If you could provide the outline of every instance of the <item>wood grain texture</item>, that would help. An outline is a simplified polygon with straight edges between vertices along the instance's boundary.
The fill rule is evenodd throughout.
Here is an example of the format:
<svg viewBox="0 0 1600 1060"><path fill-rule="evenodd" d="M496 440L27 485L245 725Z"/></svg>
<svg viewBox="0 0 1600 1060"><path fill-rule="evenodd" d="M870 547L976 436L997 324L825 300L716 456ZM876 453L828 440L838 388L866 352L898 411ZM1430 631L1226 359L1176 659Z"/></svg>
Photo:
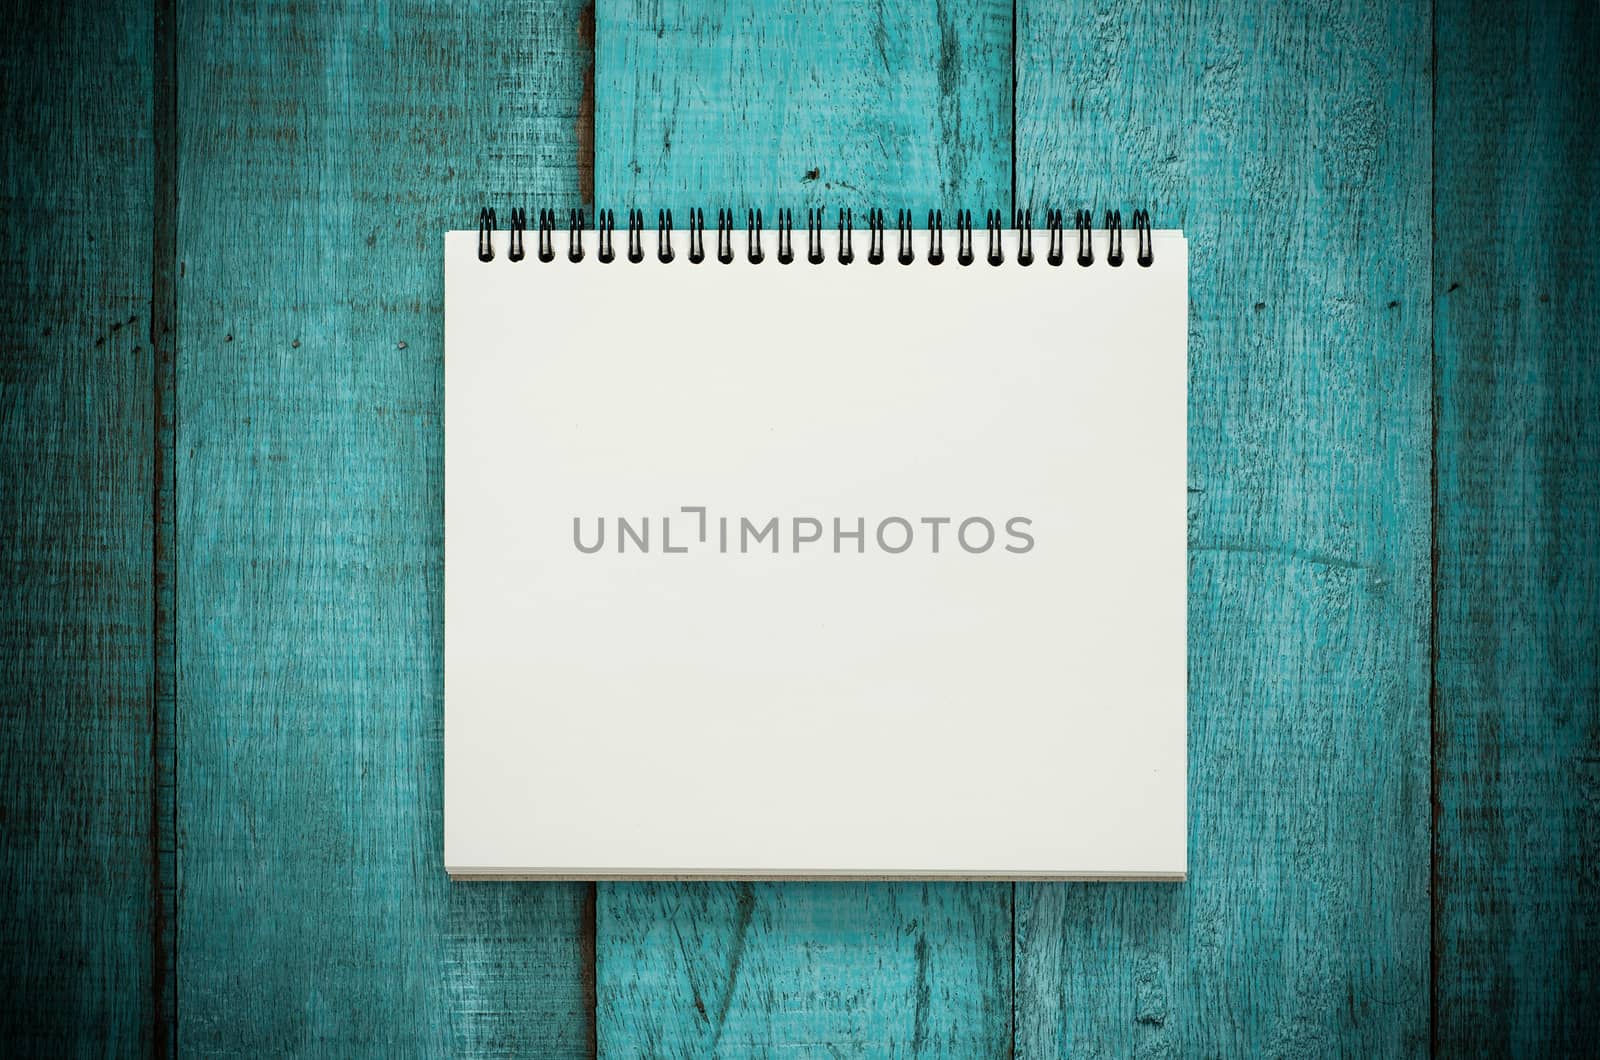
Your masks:
<svg viewBox="0 0 1600 1060"><path fill-rule="evenodd" d="M242 1L180 6L179 423L180 866L179 1049L204 1055L379 1054L584 1056L592 1052L592 889L583 885L450 884L442 866L442 235L473 224L482 204L573 205L582 74L581 8L564 0L366 8Z"/></svg>
<svg viewBox="0 0 1600 1060"><path fill-rule="evenodd" d="M152 357L151 353L152 27L149 6L72 3L9 8L0 53L0 108L5 136L0 162L0 286L0 703L0 994L0 1048L9 1055L98 1055L134 1053L151 1046L151 547Z"/></svg>
<svg viewBox="0 0 1600 1060"><path fill-rule="evenodd" d="M997 3L756 4L704 5L619 0L597 6L595 198L614 208L763 207L850 207L863 225L866 207L1007 207L1010 196L1010 5ZM796 1055L1004 1056L1010 1050L1011 886L1003 884L635 883L600 885L597 901L597 1036L602 1055L678 1057Z"/></svg>
<svg viewBox="0 0 1600 1060"><path fill-rule="evenodd" d="M1186 886L1021 884L1009 885L860 884L448 884L441 869L441 234L492 204L1005 207L1012 196L1009 3L692 5L656 0L381 5L360 11L234 0L181 6L175 31L137 2L14 9L0 53L5 310L0 323L0 823L1 1037L9 1054L148 1051L158 1026L152 720L164 708L179 726L181 1048L198 1053L588 1054L627 1055L1006 1055L1030 1056L1411 1055L1427 1048L1430 985L1438 1054L1579 1054L1595 1040L1600 911L1600 544L1597 206L1600 31L1592 3L1421 5L1018 0L1017 205L1149 206L1191 236L1191 880ZM152 297L163 263L154 121L163 32L177 32L180 147L176 642L154 637L157 419ZM1433 970L1429 979L1429 520L1435 542ZM178 657L181 697L166 708L151 699L165 651ZM1430 403L1436 419L1436 507L1429 511Z"/></svg>
<svg viewBox="0 0 1600 1060"><path fill-rule="evenodd" d="M1191 241L1190 424L1190 879L1184 886L1019 885L1017 901L1017 1050L1018 1056L1415 1056L1428 1048L1430 350L1429 346L1430 18L1423 3L1149 3L1109 0L1057 4L1020 0L1018 39L1017 162L1020 206L1151 207L1156 227L1184 227Z"/></svg>
<svg viewBox="0 0 1600 1060"><path fill-rule="evenodd" d="M812 1056L999 1057L1009 1055L1011 1039L1011 885L940 883L640 883L601 883L597 903L597 1033L600 1055L609 1057Z"/></svg>
<svg viewBox="0 0 1600 1060"><path fill-rule="evenodd" d="M1011 8L998 0L877 0L870 4L836 4L820 0L702 4L671 0L605 0L596 6L596 199L600 205L684 209L804 207L899 208L1009 207L1011 179Z"/></svg>
<svg viewBox="0 0 1600 1060"><path fill-rule="evenodd" d="M1592 2L1441 5L1438 16L1434 285L1437 406L1436 744L1436 1043L1440 1055L1585 1055L1600 1042L1600 724L1600 349L1600 134L1594 119L1600 112L1600 13Z"/></svg>

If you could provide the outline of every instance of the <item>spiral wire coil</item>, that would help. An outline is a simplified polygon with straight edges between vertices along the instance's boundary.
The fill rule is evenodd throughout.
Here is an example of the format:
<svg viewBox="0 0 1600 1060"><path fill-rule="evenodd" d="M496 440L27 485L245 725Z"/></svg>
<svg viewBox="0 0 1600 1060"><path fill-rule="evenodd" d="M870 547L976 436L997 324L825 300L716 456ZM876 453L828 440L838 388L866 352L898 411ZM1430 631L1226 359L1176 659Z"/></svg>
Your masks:
<svg viewBox="0 0 1600 1060"><path fill-rule="evenodd" d="M1055 268L1067 259L1063 209L1046 209L1044 262ZM736 211L730 207L717 208L715 260L725 266L736 261L735 243ZM991 267L1005 264L1005 212L988 209L985 216L985 259ZM867 263L876 266L888 260L885 210L873 208L867 212ZM1123 215L1119 209L1105 211L1106 265L1117 268L1125 264ZM557 210L538 210L535 257L545 264L556 259ZM827 225L824 209L806 208L806 262L819 265L826 260L822 236ZM1093 210L1077 209L1074 218L1077 242L1075 261L1080 268L1094 266ZM1154 263L1153 238L1149 210L1135 209L1130 218L1136 237L1135 262L1146 269ZM976 261L972 210L955 211L956 262L968 267ZM904 267L916 263L912 210L900 209L896 215L896 262ZM596 257L607 265L617 260L613 240L615 212L601 209L594 217ZM1010 224L1017 234L1016 264L1026 268L1034 263L1032 211L1018 210ZM638 209L628 209L624 257L633 265L644 261L645 213ZM794 263L794 210L785 208L776 213L776 260L783 266ZM706 262L705 210L696 206L688 211L688 262L698 265ZM746 261L759 265L765 260L763 211L750 209L746 216ZM836 220L838 264L855 263L853 209L839 208ZM520 207L510 210L508 260L521 263L526 257L527 210ZM926 263L937 266L945 262L943 212L934 209L928 213ZM584 261L585 211L578 209L567 212L567 260L574 263ZM477 242L479 259L487 263L496 257L493 238L498 224L496 210L486 207L480 211ZM666 208L657 215L657 259L664 264L675 261L673 214Z"/></svg>

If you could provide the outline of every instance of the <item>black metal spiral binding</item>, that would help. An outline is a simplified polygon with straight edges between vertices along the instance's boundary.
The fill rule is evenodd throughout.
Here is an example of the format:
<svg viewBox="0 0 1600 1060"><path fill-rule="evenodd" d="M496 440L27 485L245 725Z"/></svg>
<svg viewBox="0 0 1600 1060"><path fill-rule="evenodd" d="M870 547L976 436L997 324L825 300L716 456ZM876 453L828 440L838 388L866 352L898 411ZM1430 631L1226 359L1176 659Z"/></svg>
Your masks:
<svg viewBox="0 0 1600 1060"><path fill-rule="evenodd" d="M525 258L524 239L527 219L526 210L520 207L512 209L510 229L510 244L508 252L508 261L519 262Z"/></svg>
<svg viewBox="0 0 1600 1060"><path fill-rule="evenodd" d="M1046 209L1046 263L1060 267L1065 261L1064 210ZM1136 236L1135 260L1145 268L1154 264L1153 235L1149 210L1136 208L1130 217ZM867 261L875 266L886 261L886 210L869 208ZM1107 238L1106 264L1119 268L1125 260L1122 210L1106 210L1104 215ZM616 259L614 244L615 215L613 210L597 210L594 217L598 260L608 264ZM1076 209L1077 263L1085 268L1095 263L1092 210ZM987 261L996 267L1005 263L1003 211L990 209L986 211ZM555 259L556 209L539 209L536 257L547 264ZM480 262L491 262L496 256L493 238L497 225L496 210L487 206L479 211L476 248ZM971 209L956 210L957 260L963 267L976 261ZM734 263L734 209L718 208L716 260L724 264ZM1034 262L1031 210L1017 210L1012 223L1017 231L1017 264L1026 268ZM627 260L635 265L644 261L644 211L631 208L627 214ZM916 261L911 210L897 210L897 262L909 266ZM820 265L826 258L822 237L824 210L807 208L807 261ZM510 210L508 261L524 261L527 210L519 207ZM793 211L783 207L777 214L778 261L786 265L794 262ZM753 265L764 261L762 210L748 209L746 259ZM581 209L569 210L567 260L576 263L584 259L585 212ZM852 208L838 209L838 263L846 265L854 262ZM674 261L672 210L657 211L657 259L663 264ZM928 264L937 266L944 262L942 209L928 212ZM697 264L705 261L703 208L689 209L689 260Z"/></svg>
<svg viewBox="0 0 1600 1060"><path fill-rule="evenodd" d="M1138 209L1133 212L1132 222L1136 230L1137 243L1136 260L1141 267L1150 267L1153 263L1153 241L1149 211L1144 209Z"/></svg>
<svg viewBox="0 0 1600 1060"><path fill-rule="evenodd" d="M930 247L927 259L930 265L941 265L945 259L943 248L943 227L942 210L930 211L928 229L930 233Z"/></svg>
<svg viewBox="0 0 1600 1060"><path fill-rule="evenodd" d="M1076 224L1078 236L1078 242L1077 263L1081 266L1086 267L1093 264L1094 258L1092 240L1092 217L1090 211L1079 209L1076 214Z"/></svg>
<svg viewBox="0 0 1600 1060"><path fill-rule="evenodd" d="M704 241L704 213L703 209L691 207L689 211L689 225L688 229L689 245L688 260L694 264L700 264L705 260Z"/></svg>
<svg viewBox="0 0 1600 1060"><path fill-rule="evenodd" d="M792 209L779 209L778 218L778 260L780 264L787 265L793 263L794 255L792 242L793 216Z"/></svg>
<svg viewBox="0 0 1600 1060"><path fill-rule="evenodd" d="M673 228L671 210L658 211L658 259L662 264L670 263L675 257L671 242Z"/></svg>
<svg viewBox="0 0 1600 1060"><path fill-rule="evenodd" d="M748 212L747 219L747 259L752 264L759 264L764 260L765 255L761 245L762 227L762 216L759 208Z"/></svg>
<svg viewBox="0 0 1600 1060"><path fill-rule="evenodd" d="M495 255L492 243L492 233L496 226L496 218L495 211L490 208L485 208L480 211L478 231L478 257L480 261L485 262L491 261Z"/></svg>
<svg viewBox="0 0 1600 1060"><path fill-rule="evenodd" d="M821 211L808 207L807 214L807 260L812 264L821 264L825 259L821 238L822 218Z"/></svg>
<svg viewBox="0 0 1600 1060"><path fill-rule="evenodd" d="M537 256L540 261L546 263L553 261L555 256L554 241L555 211L551 210L541 209L539 213L539 223Z"/></svg>
<svg viewBox="0 0 1600 1060"><path fill-rule="evenodd" d="M630 263L637 264L643 261L644 255L642 234L644 229L644 215L642 210L630 209L628 213L628 233L627 258Z"/></svg>
<svg viewBox="0 0 1600 1060"><path fill-rule="evenodd" d="M1122 231L1122 218L1120 210L1114 211L1107 210L1106 215L1106 227L1108 234L1107 264L1113 267L1120 267L1124 262Z"/></svg>
<svg viewBox="0 0 1600 1060"><path fill-rule="evenodd" d="M726 209L718 208L717 258L720 263L726 265L732 263L734 259L733 244L733 212L731 208Z"/></svg>
<svg viewBox="0 0 1600 1060"><path fill-rule="evenodd" d="M884 212L878 208L871 208L868 213L869 231L869 247L867 259L869 264L876 265L882 264L884 260Z"/></svg>
<svg viewBox="0 0 1600 1060"><path fill-rule="evenodd" d="M574 263L582 261L584 256L584 249L582 243L582 235L584 228L584 216L582 210L574 210L569 213L569 237L568 260Z"/></svg>
<svg viewBox="0 0 1600 1060"><path fill-rule="evenodd" d="M610 210L597 210L596 216L597 238L597 256L600 263L610 264L614 259L613 235L615 222L614 212Z"/></svg>

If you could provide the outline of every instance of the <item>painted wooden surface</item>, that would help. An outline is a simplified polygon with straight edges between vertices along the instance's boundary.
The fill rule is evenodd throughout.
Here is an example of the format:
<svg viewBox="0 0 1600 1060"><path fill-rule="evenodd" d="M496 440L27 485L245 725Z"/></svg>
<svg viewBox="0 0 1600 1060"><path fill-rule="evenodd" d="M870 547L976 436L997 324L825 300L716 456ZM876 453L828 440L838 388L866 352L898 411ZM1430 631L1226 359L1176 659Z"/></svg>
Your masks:
<svg viewBox="0 0 1600 1060"><path fill-rule="evenodd" d="M767 883L601 883L598 896L596 1032L600 1055L610 1057L873 1056L994 1057L1007 1055L1011 1039L1011 884Z"/></svg>
<svg viewBox="0 0 1600 1060"><path fill-rule="evenodd" d="M0 1032L10 1054L151 1051L175 1019L184 1052L588 1055L1414 1055L1579 1053L1596 1035L1600 825L1600 489L1597 485L1597 79L1594 5L1421 5L1023 0L998 3L705 5L529 0L351 9L255 0L152 6L127 2L13 13L3 54L5 313L0 323L0 527L3 687ZM1191 235L1191 882L1169 885L448 884L441 871L441 235L481 205L1002 206L1022 205L1150 206ZM162 433L166 294L178 305L176 433ZM177 984L161 972L176 870Z"/></svg>
<svg viewBox="0 0 1600 1060"><path fill-rule="evenodd" d="M300 1053L588 1055L592 1050L592 888L582 885L451 886L442 867L442 233L472 223L485 200L564 206L577 199L584 18L572 2L409 5L375 10L241 0L180 6L179 387L179 804L182 823L178 1032L181 1052L256 1056Z"/></svg>
<svg viewBox="0 0 1600 1060"><path fill-rule="evenodd" d="M843 5L820 0L751 1L710 5L678 0L600 0L596 8L596 196L609 204L661 207L757 207L885 209L1009 205L1011 173L1011 7L1000 0L913 0Z"/></svg>
<svg viewBox="0 0 1600 1060"><path fill-rule="evenodd" d="M152 361L150 331L152 239L152 17L147 5L70 4L11 8L0 50L0 112L5 138L0 157L0 237L4 312L0 317L0 707L0 1018L0 1041L8 1054L108 1055L150 1048L152 1026L152 917L150 700L152 648Z"/></svg>
<svg viewBox="0 0 1600 1060"><path fill-rule="evenodd" d="M1600 10L1588 0L1541 4L1538 17L1519 16L1499 4L1473 3L1439 20L1434 261L1438 514L1435 879L1437 1044L1442 1055L1592 1055L1600 1036L1600 728L1600 206L1600 72Z"/></svg>
<svg viewBox="0 0 1600 1060"><path fill-rule="evenodd" d="M596 7L596 204L761 208L849 207L863 220L866 207L1008 206L1010 193L1010 6L1001 3L836 5L811 2L712 4L604 1ZM603 1055L681 1057L766 1055L770 1050L802 1055L1000 1056L1009 1048L1011 1015L1011 886L1000 884L754 884L642 883L600 885L597 900L597 1039Z"/></svg>
<svg viewBox="0 0 1600 1060"><path fill-rule="evenodd" d="M1023 205L1150 206L1158 227L1182 226L1190 237L1190 878L1186 886L1019 885L1017 902L1017 1055L1022 1056L1414 1056L1428 1049L1430 334L1430 11L1425 4L1203 2L1186 6L1107 0L1061 5L1021 0L1018 32L1017 171Z"/></svg>

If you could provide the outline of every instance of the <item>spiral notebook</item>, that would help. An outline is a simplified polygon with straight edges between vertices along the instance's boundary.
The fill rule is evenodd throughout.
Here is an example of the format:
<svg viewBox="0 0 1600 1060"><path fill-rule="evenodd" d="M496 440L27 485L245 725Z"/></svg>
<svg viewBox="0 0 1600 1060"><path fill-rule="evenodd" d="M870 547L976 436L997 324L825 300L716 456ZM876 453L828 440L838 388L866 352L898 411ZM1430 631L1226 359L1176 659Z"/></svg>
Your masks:
<svg viewBox="0 0 1600 1060"><path fill-rule="evenodd" d="M1186 870L1186 509L1187 245L1180 231L1153 231L1144 212L1032 216L910 215L808 211L629 212L590 218L518 211L445 236L445 867L456 878L785 878L1182 879Z"/></svg>

